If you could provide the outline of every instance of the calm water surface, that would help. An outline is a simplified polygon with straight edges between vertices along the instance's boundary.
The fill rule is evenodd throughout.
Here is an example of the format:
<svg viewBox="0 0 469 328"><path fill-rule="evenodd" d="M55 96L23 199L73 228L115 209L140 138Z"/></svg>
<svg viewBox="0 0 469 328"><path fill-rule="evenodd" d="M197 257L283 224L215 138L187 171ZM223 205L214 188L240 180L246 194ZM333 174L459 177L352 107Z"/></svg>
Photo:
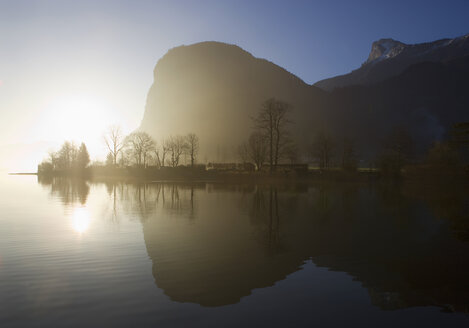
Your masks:
<svg viewBox="0 0 469 328"><path fill-rule="evenodd" d="M467 194L460 191L415 186L389 187L347 185L273 186L200 184L150 184L97 183L56 179L39 181L33 176L0 176L0 327L100 327L107 326L212 327L307 326L330 327L468 327L469 320L469 206Z"/></svg>

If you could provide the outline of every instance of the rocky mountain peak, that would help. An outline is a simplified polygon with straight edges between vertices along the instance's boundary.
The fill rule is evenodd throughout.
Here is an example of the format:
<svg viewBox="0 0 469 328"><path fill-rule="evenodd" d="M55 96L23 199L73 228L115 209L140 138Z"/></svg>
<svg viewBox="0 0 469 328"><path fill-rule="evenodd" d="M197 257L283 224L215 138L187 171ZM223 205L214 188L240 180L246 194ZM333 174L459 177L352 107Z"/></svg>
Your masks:
<svg viewBox="0 0 469 328"><path fill-rule="evenodd" d="M373 42L371 51L367 60L364 64L367 64L374 61L386 59L394 57L401 53L407 45L403 43L390 38L384 38L386 39L381 39L377 41Z"/></svg>

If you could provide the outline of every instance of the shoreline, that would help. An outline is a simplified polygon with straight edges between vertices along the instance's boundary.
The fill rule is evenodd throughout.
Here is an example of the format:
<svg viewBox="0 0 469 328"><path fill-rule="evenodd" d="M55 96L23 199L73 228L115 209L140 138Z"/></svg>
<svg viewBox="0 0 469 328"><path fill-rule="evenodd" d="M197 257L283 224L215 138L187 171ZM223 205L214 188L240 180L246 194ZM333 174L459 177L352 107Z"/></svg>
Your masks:
<svg viewBox="0 0 469 328"><path fill-rule="evenodd" d="M73 179L81 179L92 182L103 182L110 181L121 182L154 183L202 183L231 184L235 183L248 184L252 183L271 184L292 183L296 184L324 182L339 183L371 183L376 182L388 184L412 183L423 184L446 184L469 185L469 178L467 171L457 173L411 170L405 171L399 176L386 175L377 170L365 170L361 169L351 172L333 169L327 170L291 171L280 171L272 173L264 172L230 171L203 170L180 167L161 170L152 168L139 169L131 168L116 168L104 169L88 168L83 171L61 171L44 173L40 172L9 172L8 175L25 176L36 176L40 180L46 181L58 178Z"/></svg>
<svg viewBox="0 0 469 328"><path fill-rule="evenodd" d="M33 175L38 176L38 175L37 171L36 173L30 172L8 172L7 175Z"/></svg>

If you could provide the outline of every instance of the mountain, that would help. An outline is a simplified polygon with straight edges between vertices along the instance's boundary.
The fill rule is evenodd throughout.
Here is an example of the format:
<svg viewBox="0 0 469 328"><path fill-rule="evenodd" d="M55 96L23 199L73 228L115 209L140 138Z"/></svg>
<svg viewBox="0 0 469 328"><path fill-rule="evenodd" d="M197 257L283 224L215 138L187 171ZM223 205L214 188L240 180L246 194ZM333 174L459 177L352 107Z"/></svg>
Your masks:
<svg viewBox="0 0 469 328"><path fill-rule="evenodd" d="M325 99L326 93L318 88L307 84L297 77L284 69L266 60L257 58L237 46L216 42L203 42L194 45L177 47L171 50L159 60L154 70L154 82L149 91L141 129L149 132L159 141L171 135L195 132L200 138L200 160L231 161L237 159L236 150L239 144L247 138L253 126L252 119L256 114L262 102L272 96L292 104L292 119L295 123L295 136L300 139L308 135L312 127L315 131L323 121L320 108L324 107L321 102Z"/></svg>
<svg viewBox="0 0 469 328"><path fill-rule="evenodd" d="M451 126L457 122L469 120L469 55L446 62L426 62L410 66L403 73L378 83L365 86L358 85L335 89L330 93L327 111L329 121L334 122L334 131L339 131L344 135L352 136L361 148L362 155L368 154L370 158L377 152L381 146L383 138L396 126L402 126L409 130L414 140L416 154L422 154L436 140L440 140L446 137Z"/></svg>
<svg viewBox="0 0 469 328"><path fill-rule="evenodd" d="M469 120L469 37L465 36L426 44L408 45L389 39L381 40L375 43L368 59L360 69L342 77L332 78L342 81L359 75L368 82L324 91L316 85L311 86L284 69L266 60L257 58L237 46L216 42L205 42L174 48L159 60L154 70L154 82L149 91L144 116L140 128L152 134L158 142L171 135L194 132L200 137L200 149L199 162L238 160L237 148L249 135L253 129L252 117L256 115L263 101L272 97L288 102L292 109L290 113L292 137L297 143L304 160L308 152L308 146L319 132L326 132L336 141L336 154L340 154L340 146L343 138L354 139L360 157L365 165L376 157L386 136L396 127L406 127L415 141L417 154L423 154L433 141L444 139L453 123Z"/></svg>
<svg viewBox="0 0 469 328"><path fill-rule="evenodd" d="M360 68L355 70L350 73L326 79L315 83L316 86L328 91L341 87L353 85L369 85L400 74L412 65L424 62L446 62L469 54L469 34L463 36L451 39L443 39L428 43L414 44L407 44L391 39L383 39L373 42L371 50L368 59L364 62Z"/></svg>

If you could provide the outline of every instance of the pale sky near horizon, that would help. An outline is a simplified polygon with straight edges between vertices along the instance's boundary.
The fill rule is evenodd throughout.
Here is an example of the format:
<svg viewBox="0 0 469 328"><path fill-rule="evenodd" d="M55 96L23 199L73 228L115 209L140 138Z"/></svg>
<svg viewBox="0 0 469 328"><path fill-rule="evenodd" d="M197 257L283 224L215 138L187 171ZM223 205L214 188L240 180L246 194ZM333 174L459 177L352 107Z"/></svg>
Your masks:
<svg viewBox="0 0 469 328"><path fill-rule="evenodd" d="M143 115L147 92L153 80L153 69L157 61L172 47L208 40L237 44L257 57L265 58L283 67L309 83L347 72L358 67L367 57L374 40L389 37L408 43L419 43L469 33L469 1L345 1L67 1L0 1L0 169L19 170L33 170L49 148L58 146L64 140L86 141L92 157L102 158L105 153L101 135L107 126L114 123L122 125L127 133L137 128Z"/></svg>

